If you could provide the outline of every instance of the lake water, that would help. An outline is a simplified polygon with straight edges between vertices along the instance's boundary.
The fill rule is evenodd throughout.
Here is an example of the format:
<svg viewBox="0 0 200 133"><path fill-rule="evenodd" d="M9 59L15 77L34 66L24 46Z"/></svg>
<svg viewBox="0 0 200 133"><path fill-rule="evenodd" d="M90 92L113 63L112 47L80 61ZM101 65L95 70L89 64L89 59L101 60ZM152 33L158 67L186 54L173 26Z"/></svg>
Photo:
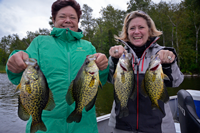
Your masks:
<svg viewBox="0 0 200 133"><path fill-rule="evenodd" d="M24 133L26 124L26 121L21 120L18 116L17 114L18 106L18 93L14 93L16 86L11 83L8 79L7 75L5 74L0 74L0 133ZM108 83L105 83L107 84L103 86L103 89L100 89L98 93L97 99L95 104L96 106L96 115L99 116L104 115L110 113L113 101L113 85ZM186 89L200 90L200 77L185 77L184 81L179 87L175 88L167 88L170 96L175 95L181 89L183 89L188 90Z"/></svg>
<svg viewBox="0 0 200 133"><path fill-rule="evenodd" d="M17 114L18 106L18 94L14 94L14 93L16 86L11 83L8 79L7 74L0 74L0 133L22 133L25 131L26 121L22 121L18 116Z"/></svg>

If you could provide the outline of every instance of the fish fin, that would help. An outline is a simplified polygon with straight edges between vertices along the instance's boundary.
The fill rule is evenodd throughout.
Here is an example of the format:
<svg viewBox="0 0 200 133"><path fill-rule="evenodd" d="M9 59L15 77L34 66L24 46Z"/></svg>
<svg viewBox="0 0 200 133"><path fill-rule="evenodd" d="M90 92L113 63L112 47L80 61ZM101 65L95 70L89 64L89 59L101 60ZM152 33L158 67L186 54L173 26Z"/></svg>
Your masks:
<svg viewBox="0 0 200 133"><path fill-rule="evenodd" d="M20 96L19 95L18 102L18 114L19 118L25 121L27 121L30 117L29 113L28 113L24 107L21 102Z"/></svg>
<svg viewBox="0 0 200 133"><path fill-rule="evenodd" d="M165 112L161 109L159 105L153 104L151 106L153 111L154 110L159 109L163 114L164 116L165 114Z"/></svg>
<svg viewBox="0 0 200 133"><path fill-rule="evenodd" d="M99 88L103 89L103 87L101 81L99 79Z"/></svg>
<svg viewBox="0 0 200 133"><path fill-rule="evenodd" d="M30 133L34 133L38 131L38 130L47 131L47 129L44 123L43 122L43 121L38 122L40 123L36 122L38 123L33 123L32 121Z"/></svg>
<svg viewBox="0 0 200 133"><path fill-rule="evenodd" d="M141 94L145 97L147 97L147 95L148 97L147 92L145 88L145 79L142 80L141 89Z"/></svg>
<svg viewBox="0 0 200 133"><path fill-rule="evenodd" d="M93 87L95 82L95 78L93 76L89 84L90 89L91 88Z"/></svg>
<svg viewBox="0 0 200 133"><path fill-rule="evenodd" d="M117 96L115 89L114 90L114 100L116 104L117 107L118 105L118 109L116 110L115 111L116 115L118 116L120 113L121 108L120 103L120 101Z"/></svg>
<svg viewBox="0 0 200 133"><path fill-rule="evenodd" d="M93 106L94 106L97 97L97 93L96 96L85 106L85 110L88 112L89 110L92 109ZM97 92L98 93L98 92Z"/></svg>
<svg viewBox="0 0 200 133"><path fill-rule="evenodd" d="M156 79L156 75L157 74L153 73L152 80L153 83Z"/></svg>
<svg viewBox="0 0 200 133"><path fill-rule="evenodd" d="M131 93L130 99L132 99L134 101L136 99L137 91L136 92L137 88L136 84L135 83L133 90L132 91L132 95Z"/></svg>
<svg viewBox="0 0 200 133"><path fill-rule="evenodd" d="M113 76L113 80L116 79L117 75L117 72L115 72Z"/></svg>
<svg viewBox="0 0 200 133"><path fill-rule="evenodd" d="M112 79L112 83L114 83L117 77L117 74L116 69Z"/></svg>
<svg viewBox="0 0 200 133"><path fill-rule="evenodd" d="M21 83L19 83L16 88L14 92L15 93L19 90L21 89Z"/></svg>
<svg viewBox="0 0 200 133"><path fill-rule="evenodd" d="M169 96L166 88L163 82L163 93L162 93L160 98L158 99L165 103L169 101Z"/></svg>
<svg viewBox="0 0 200 133"><path fill-rule="evenodd" d="M162 113L164 116L166 115L164 107L164 104L160 102L162 101L158 100L158 108Z"/></svg>
<svg viewBox="0 0 200 133"><path fill-rule="evenodd" d="M68 116L67 121L67 123L72 123L73 121L77 123L79 123L81 120L82 116L82 112L80 112L80 113L75 110Z"/></svg>
<svg viewBox="0 0 200 133"><path fill-rule="evenodd" d="M66 100L69 105L71 105L74 101L73 94L72 90L73 92L73 84L74 80L73 80L70 85L66 95Z"/></svg>
<svg viewBox="0 0 200 133"><path fill-rule="evenodd" d="M25 88L26 92L29 92L27 93L31 94L31 89L30 84L26 84L26 86Z"/></svg>
<svg viewBox="0 0 200 133"><path fill-rule="evenodd" d="M116 104L120 104L120 101L116 93L115 88L114 90L114 99L116 103Z"/></svg>
<svg viewBox="0 0 200 133"><path fill-rule="evenodd" d="M129 115L129 109L127 107L123 108L121 111L120 109L119 118L126 117Z"/></svg>
<svg viewBox="0 0 200 133"><path fill-rule="evenodd" d="M157 103L153 103L151 104L152 110L160 109L159 105L157 104L159 103L155 104ZM158 101L157 100L157 102L158 102Z"/></svg>
<svg viewBox="0 0 200 133"><path fill-rule="evenodd" d="M121 74L121 82L124 83L125 83L125 76L124 72L122 73Z"/></svg>
<svg viewBox="0 0 200 133"><path fill-rule="evenodd" d="M170 81L169 77L165 74L163 72L163 79L165 80L169 80Z"/></svg>
<svg viewBox="0 0 200 133"><path fill-rule="evenodd" d="M56 105L55 104L52 91L51 90L50 88L49 91L49 97L46 107L43 109L46 110L50 111L54 109Z"/></svg>

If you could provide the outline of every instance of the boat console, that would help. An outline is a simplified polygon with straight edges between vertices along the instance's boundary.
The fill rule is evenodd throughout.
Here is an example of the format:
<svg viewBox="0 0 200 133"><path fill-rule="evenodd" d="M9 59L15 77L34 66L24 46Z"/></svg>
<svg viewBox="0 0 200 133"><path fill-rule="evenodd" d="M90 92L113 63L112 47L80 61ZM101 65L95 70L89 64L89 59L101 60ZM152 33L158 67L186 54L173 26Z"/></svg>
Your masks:
<svg viewBox="0 0 200 133"><path fill-rule="evenodd" d="M189 92L185 90L181 89L183 90L179 90L177 94L178 99L178 103L179 119L181 129L181 133L200 133L200 120L196 112L195 105L193 99L193 98Z"/></svg>

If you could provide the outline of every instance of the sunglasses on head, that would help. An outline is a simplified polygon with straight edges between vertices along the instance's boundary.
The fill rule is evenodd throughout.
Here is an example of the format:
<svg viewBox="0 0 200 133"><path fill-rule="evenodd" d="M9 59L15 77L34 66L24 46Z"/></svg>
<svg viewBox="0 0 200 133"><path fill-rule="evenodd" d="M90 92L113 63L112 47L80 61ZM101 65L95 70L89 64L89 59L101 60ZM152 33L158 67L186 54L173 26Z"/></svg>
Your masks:
<svg viewBox="0 0 200 133"><path fill-rule="evenodd" d="M147 13L141 10L139 10L137 12L142 14L149 15Z"/></svg>
<svg viewBox="0 0 200 133"><path fill-rule="evenodd" d="M140 13L140 14L147 15L147 16L149 15L145 12L141 10L136 10L138 11L134 11ZM128 19L131 18L131 17L133 13L131 13L129 17L128 18Z"/></svg>

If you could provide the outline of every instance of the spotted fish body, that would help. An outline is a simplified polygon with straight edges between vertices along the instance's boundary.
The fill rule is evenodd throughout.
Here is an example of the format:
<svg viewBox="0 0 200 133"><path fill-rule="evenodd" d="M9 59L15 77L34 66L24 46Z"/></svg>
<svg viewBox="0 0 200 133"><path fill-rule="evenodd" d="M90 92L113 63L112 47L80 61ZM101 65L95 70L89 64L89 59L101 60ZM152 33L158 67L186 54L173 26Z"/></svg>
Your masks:
<svg viewBox="0 0 200 133"><path fill-rule="evenodd" d="M161 62L158 55L154 55L156 56L152 56L149 66L145 74L145 77L143 81L142 88L142 93L146 98L148 95L151 101L153 110L154 109L156 108L160 109L163 114L165 114L165 113L160 107L158 103L158 100L160 100L164 102L165 104L169 99L169 97L166 88L164 84L164 79L170 80L169 79L163 72Z"/></svg>
<svg viewBox="0 0 200 133"><path fill-rule="evenodd" d="M125 117L129 115L129 111L127 107L128 99L132 97L131 96L134 91L134 74L131 62L132 56L130 53L123 53L121 57L119 59L115 72L113 77L114 81L114 97L117 104L120 104L120 111L116 114L119 115L119 118Z"/></svg>
<svg viewBox="0 0 200 133"><path fill-rule="evenodd" d="M21 119L25 121L29 119L30 115L32 116L32 122L30 131L33 133L37 131L38 130L47 131L47 129L43 122L41 118L41 116L43 109L51 111L55 106L52 93L50 89L48 87L46 79L43 74L38 65L36 60L32 58L30 58L24 62L27 64L27 67L23 73L20 83L17 87L16 92L19 88L20 92L19 99L18 111L18 115Z"/></svg>
<svg viewBox="0 0 200 133"><path fill-rule="evenodd" d="M68 90L66 97L66 100L69 105L71 105L74 101L76 102L76 106L74 111L68 116L67 121L69 123L73 122L73 121L78 123L81 121L82 115L82 111L84 108L85 106L85 110L88 111L94 106L96 99L98 88L99 84L101 86L100 80L99 77L99 70L95 62L96 58L96 57L92 55L88 55L85 60L76 77L71 83Z"/></svg>

